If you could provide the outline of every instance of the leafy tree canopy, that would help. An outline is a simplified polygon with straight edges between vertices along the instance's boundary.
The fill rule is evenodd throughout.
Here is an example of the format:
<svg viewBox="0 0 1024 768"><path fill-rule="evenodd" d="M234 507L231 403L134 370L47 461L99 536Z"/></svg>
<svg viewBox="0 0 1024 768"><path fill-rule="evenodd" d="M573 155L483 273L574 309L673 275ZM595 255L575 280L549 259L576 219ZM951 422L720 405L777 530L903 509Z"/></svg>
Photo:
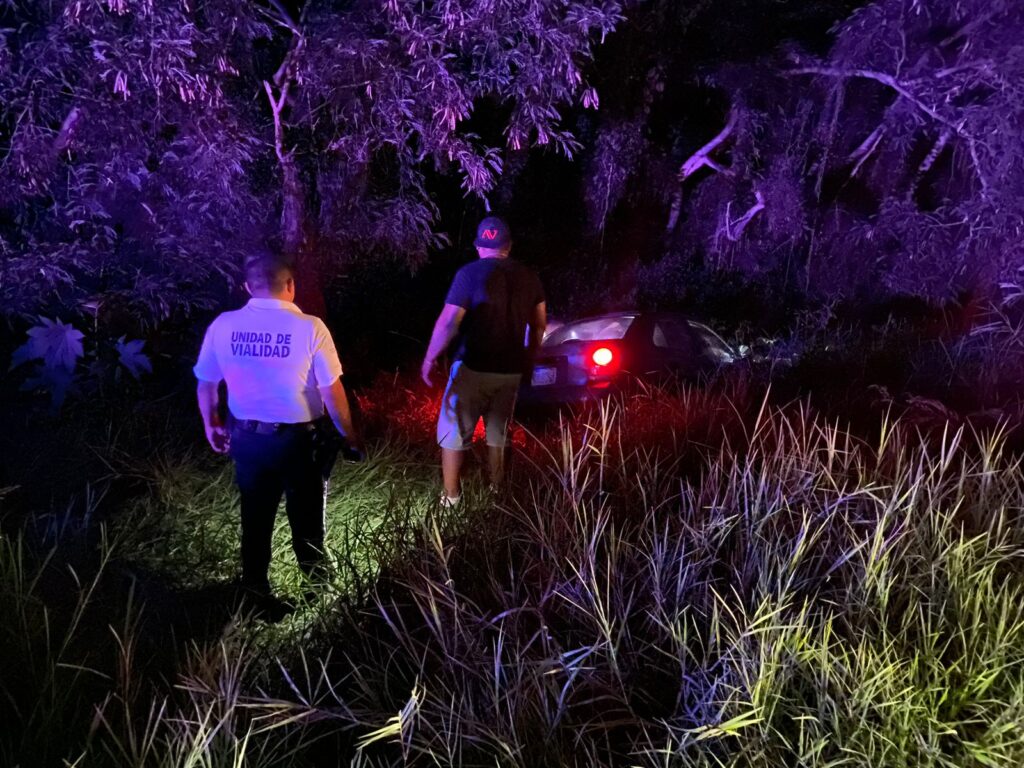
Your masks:
<svg viewBox="0 0 1024 768"><path fill-rule="evenodd" d="M1001 281L1020 282L1024 259L1020 235L1024 219L1024 5L1012 0L939 1L881 0L850 12L839 3L807 3L775 41L767 23L762 48L748 42L733 15L740 7L776 21L784 12L754 0L728 5L654 3L629 23L676 30L690 59L638 58L643 86L625 110L603 112L586 166L590 226L602 234L612 213L638 210L661 236L648 249L666 256L652 270L661 293L681 293L695 263L705 270L730 270L754 280L779 279L817 300L872 298L902 293L942 301L969 292L988 296ZM809 32L840 10L846 16L825 39ZM732 52L702 48L708 38L738 41ZM684 100L687 104L666 121L665 112ZM654 46L669 51L667 40Z"/></svg>
<svg viewBox="0 0 1024 768"><path fill-rule="evenodd" d="M784 287L822 301L904 293L940 300L1017 281L1024 263L1020 234L1024 217L1024 6L1014 0L815 0L797 5L758 0L715 3L704 0L205 0L2 0L0 8L0 297L8 316L76 311L153 323L215 302L254 243L276 233L308 274L323 281L338 270L340 254L388 256L414 266L445 241L441 215L448 188L523 213L525 199L555 180L549 171L523 175L538 146L581 160L567 215L558 218L566 242L586 242L587 264L643 262L659 292L679 297L694 269L782 281Z"/></svg>
<svg viewBox="0 0 1024 768"><path fill-rule="evenodd" d="M493 188L505 149L544 144L570 155L579 145L562 123L560 110L576 102L597 103L582 70L596 45L622 18L617 0L366 0L304 3L170 0L5 0L0 45L0 295L5 313L23 315L59 306L126 314L148 323L212 303L255 240L279 230L288 250L321 271L323 252L388 250L414 264L438 240L436 207L426 189L425 174L458 174L465 192L485 196ZM501 117L484 132L469 125L480 104Z"/></svg>

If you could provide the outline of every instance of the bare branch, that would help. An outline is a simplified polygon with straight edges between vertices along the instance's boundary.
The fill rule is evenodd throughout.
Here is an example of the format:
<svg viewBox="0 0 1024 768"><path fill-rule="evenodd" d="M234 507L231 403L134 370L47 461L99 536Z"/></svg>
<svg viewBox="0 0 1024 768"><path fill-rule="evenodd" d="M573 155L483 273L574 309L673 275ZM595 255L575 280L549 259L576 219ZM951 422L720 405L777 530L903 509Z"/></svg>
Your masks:
<svg viewBox="0 0 1024 768"><path fill-rule="evenodd" d="M730 221L728 209L727 210L724 219L723 233L728 240L735 242L741 237L745 229L758 213L767 208L762 194L759 190L755 192L755 198L756 202L748 209L744 215L737 219Z"/></svg>
<svg viewBox="0 0 1024 768"><path fill-rule="evenodd" d="M919 165L912 177L906 191L906 196L909 201L912 198L920 183L925 174L929 171L953 135L949 129L943 129L929 152Z"/></svg>
<svg viewBox="0 0 1024 768"><path fill-rule="evenodd" d="M682 206L682 190L681 183L702 167L707 167L716 172L726 172L725 168L710 158L710 154L730 136L735 127L737 120L737 111L735 107L730 110L728 122L717 135L700 148L683 163L678 173L678 180L680 184L674 192L668 220L665 229L666 234L670 234L676 227Z"/></svg>
<svg viewBox="0 0 1024 768"><path fill-rule="evenodd" d="M298 57L304 47L305 41L304 37L298 35L293 38L293 43L277 70L272 77L274 84L281 87L294 77L295 70L298 64Z"/></svg>
<svg viewBox="0 0 1024 768"><path fill-rule="evenodd" d="M265 80L263 84L272 112L274 131L275 152L280 161L285 162L288 154L284 149L284 134L282 118L282 114L287 98L289 87L289 82L279 89L279 95L275 97L273 86L270 82Z"/></svg>
<svg viewBox="0 0 1024 768"><path fill-rule="evenodd" d="M1003 7L998 7L990 13L976 17L971 21L941 41L939 45L945 47L961 39L970 35L981 27L988 24L1007 12L1008 8L1011 4L1007 4Z"/></svg>
<svg viewBox="0 0 1024 768"><path fill-rule="evenodd" d="M730 136L735 127L737 119L737 111L734 107L730 112L730 116L726 125L716 136L700 148L683 163L679 172L679 180L683 181L702 167L707 166L718 172L724 170L721 166L710 159L709 155Z"/></svg>
<svg viewBox="0 0 1024 768"><path fill-rule="evenodd" d="M281 16L279 22L292 32L292 41L278 69L272 77L274 84L280 87L294 76L294 72L298 62L298 57L305 45L305 37L303 28L310 5L309 1L305 2L301 10L298 24L283 5L277 0L268 0Z"/></svg>
<svg viewBox="0 0 1024 768"><path fill-rule="evenodd" d="M850 173L850 177L856 176L862 166L879 145L885 132L885 127L880 125L874 129L864 141L847 157L847 163L856 160L856 164Z"/></svg>
<svg viewBox="0 0 1024 768"><path fill-rule="evenodd" d="M932 167L952 136L952 132L947 129L942 132L929 153L922 162L918 168L917 175L919 177L928 172Z"/></svg>
<svg viewBox="0 0 1024 768"><path fill-rule="evenodd" d="M830 77L847 79L858 78L873 80L889 87L935 120L954 129L958 134L962 134L962 129L950 120L922 101L916 96L907 90L905 86L894 77L886 73L873 70L859 69L845 69L826 67L807 67L785 71L785 75L821 75Z"/></svg>
<svg viewBox="0 0 1024 768"><path fill-rule="evenodd" d="M884 125L878 125L847 158L847 163L856 160L861 160L875 148L880 140L885 131Z"/></svg>
<svg viewBox="0 0 1024 768"><path fill-rule="evenodd" d="M888 73L866 69L846 69L831 67L804 67L798 69L788 70L784 74L788 76L803 75L818 75L842 79L856 78L869 79L880 83L890 88L925 114L949 129L967 143L976 175L982 187L983 194L987 195L989 184L988 180L982 169L977 149L977 139L963 128L964 121L957 122L939 112L908 90L907 86Z"/></svg>
<svg viewBox="0 0 1024 768"><path fill-rule="evenodd" d="M288 11L279 0L268 0L269 4L276 10L280 17L277 21L283 26L289 29L294 35L301 35L300 29Z"/></svg>

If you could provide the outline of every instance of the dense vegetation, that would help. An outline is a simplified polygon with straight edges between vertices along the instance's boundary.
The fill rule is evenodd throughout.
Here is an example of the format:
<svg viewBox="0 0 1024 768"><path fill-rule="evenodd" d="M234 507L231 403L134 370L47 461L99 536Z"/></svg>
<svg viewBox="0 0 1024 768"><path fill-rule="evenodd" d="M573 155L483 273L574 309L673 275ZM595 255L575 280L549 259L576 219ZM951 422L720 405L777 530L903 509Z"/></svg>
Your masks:
<svg viewBox="0 0 1024 768"><path fill-rule="evenodd" d="M277 232L303 265L308 307L323 309L318 286L334 305L338 278L359 261L419 265L459 246L486 204L511 215L521 253L546 268L560 309L635 300L659 304L700 304L720 275L762 286L781 303L875 302L889 295L996 300L1000 283L1016 284L1023 264L1018 235L1024 213L1024 144L1021 140L1024 9L1015 1L817 0L808 3L580 0L556 4L527 0L486 3L439 0L137 2L133 0L8 0L0 11L0 300L9 319L43 311L122 332L215 304L234 281L240 257L255 239Z"/></svg>
<svg viewBox="0 0 1024 768"><path fill-rule="evenodd" d="M1014 766L1024 759L1024 600L1024 488L1019 459L1006 452L1004 436L959 429L922 435L898 424L878 422L871 440L859 439L804 404L778 408L736 383L706 390L650 391L530 433L517 431L517 473L511 495L494 501L473 485L469 505L456 515L435 508L430 396L399 386L379 393L383 407L366 415L378 440L371 464L339 466L330 511L330 546L338 564L335 590L274 624L231 617L236 521L227 467L165 445L145 460L131 459L112 444L97 449L137 495L93 537L78 515L37 518L26 532L5 534L0 566L2 688L0 758L6 765L228 766L368 765L921 766ZM281 529L272 579L281 594L297 599L302 591Z"/></svg>

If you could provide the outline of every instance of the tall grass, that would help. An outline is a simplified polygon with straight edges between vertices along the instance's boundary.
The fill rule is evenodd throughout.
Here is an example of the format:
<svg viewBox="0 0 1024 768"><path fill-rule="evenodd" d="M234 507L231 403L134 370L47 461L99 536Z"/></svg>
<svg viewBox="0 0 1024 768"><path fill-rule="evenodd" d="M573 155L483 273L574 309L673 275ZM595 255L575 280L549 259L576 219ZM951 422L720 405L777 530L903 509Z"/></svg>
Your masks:
<svg viewBox="0 0 1024 768"><path fill-rule="evenodd" d="M482 512L459 537L444 539L428 521L422 543L378 590L374 620L353 630L351 623L321 638L339 652L326 673L346 688L346 704L359 721L379 724L362 743L383 761L410 759L453 765L1009 766L1024 763L1023 486L1019 460L1003 454L1001 438L949 433L927 440L887 424L878 443L870 446L805 411L763 410L738 446L730 440L706 452L696 474L680 475L680 454L655 456L638 447L623 451L629 424L606 409L582 427L567 424L546 465L538 465L512 503Z"/></svg>
<svg viewBox="0 0 1024 768"><path fill-rule="evenodd" d="M117 572L114 557L125 557L124 541L101 537L96 561L79 566L62 561L64 543L59 542L43 553L35 552L23 533L0 536L0 666L0 765L16 768L63 766L129 766L133 768L266 768L309 764L299 757L308 747L301 738L304 718L278 717L282 704L249 688L265 677L265 656L253 647L256 628L241 611L227 619L220 637L179 650L172 665L154 669L148 652L159 642L173 644L173 638L159 636L164 627L147 627L147 610L135 602L135 589Z"/></svg>
<svg viewBox="0 0 1024 768"><path fill-rule="evenodd" d="M47 644L23 641L18 631L0 631L4 661L66 675L58 685L92 704L71 719L44 685L34 703L43 720L18 719L22 740L4 739L6 764L29 765L24 748L57 722L67 735L54 746L69 765L421 765L582 766L1017 766L1024 760L1024 478L1000 431L976 435L963 429L924 434L887 421L869 443L799 405L778 409L748 398L687 389L680 392L648 391L611 406L579 412L520 439L511 491L495 501L471 487L470 502L456 517L436 507L430 444L388 430L372 464L338 467L330 546L340 567L332 596L272 627L237 616L223 621L220 633L178 645L171 668L155 676L145 664L153 633L148 608L114 611L115 621L85 601L82 628L105 616L106 659L60 651L76 625L63 623ZM181 590L229 575L236 555L229 477L190 461L153 472L150 496L105 550L118 568L170 577ZM8 537L0 572L5 610L39 635L40 607L53 602L34 585L46 562L18 555L16 540ZM290 555L275 552L275 584L285 591L300 589Z"/></svg>

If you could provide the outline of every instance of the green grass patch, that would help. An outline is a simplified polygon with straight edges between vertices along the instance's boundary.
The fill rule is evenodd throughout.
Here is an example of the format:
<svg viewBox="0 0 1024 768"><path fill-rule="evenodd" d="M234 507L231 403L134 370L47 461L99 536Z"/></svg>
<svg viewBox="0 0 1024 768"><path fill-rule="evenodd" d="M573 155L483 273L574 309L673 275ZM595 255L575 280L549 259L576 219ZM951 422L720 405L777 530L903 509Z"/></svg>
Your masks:
<svg viewBox="0 0 1024 768"><path fill-rule="evenodd" d="M226 612L212 616L201 633L165 606L195 603L210 585L231 580L237 567L237 503L227 463L197 455L137 468L149 491L119 518L70 577L65 542L58 541L48 556L9 534L1 551L3 615L15 617L0 637L4 662L25 675L4 680L0 709L9 726L0 744L7 765L33 765L30 747L56 731L46 754L75 765L383 765L852 767L1024 765L1024 477L1001 432L920 431L884 422L869 442L802 407L771 408L742 390L642 391L611 408L587 409L519 433L511 493L491 500L474 481L458 515L437 509L438 472L429 438L430 400L396 385L390 404L366 415L378 438L370 463L336 467L328 516L328 545L337 566L336 583L324 598L274 625ZM275 538L273 584L286 597L302 591L283 520ZM69 578L74 599L56 599Z"/></svg>

